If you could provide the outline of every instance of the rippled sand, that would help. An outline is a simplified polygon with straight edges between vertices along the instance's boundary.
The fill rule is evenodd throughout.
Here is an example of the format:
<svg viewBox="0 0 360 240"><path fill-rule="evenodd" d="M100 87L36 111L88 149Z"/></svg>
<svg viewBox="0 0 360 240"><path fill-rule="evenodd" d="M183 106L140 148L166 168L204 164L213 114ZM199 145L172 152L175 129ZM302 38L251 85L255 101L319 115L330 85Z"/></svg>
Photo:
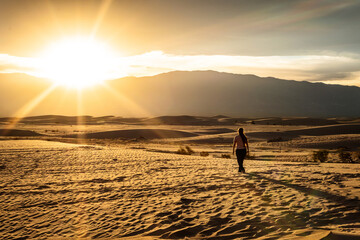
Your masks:
<svg viewBox="0 0 360 240"><path fill-rule="evenodd" d="M236 160L210 157L188 156L119 147L90 146L34 140L0 141L1 156L0 233L4 239L61 238L65 239L90 238L122 238L137 239L141 237L151 239L163 238L170 239L187 237L191 239L277 239L282 237L289 239L308 237L320 239L331 236L330 231L360 234L360 164L312 163L298 163L245 160L246 174L238 174Z"/></svg>

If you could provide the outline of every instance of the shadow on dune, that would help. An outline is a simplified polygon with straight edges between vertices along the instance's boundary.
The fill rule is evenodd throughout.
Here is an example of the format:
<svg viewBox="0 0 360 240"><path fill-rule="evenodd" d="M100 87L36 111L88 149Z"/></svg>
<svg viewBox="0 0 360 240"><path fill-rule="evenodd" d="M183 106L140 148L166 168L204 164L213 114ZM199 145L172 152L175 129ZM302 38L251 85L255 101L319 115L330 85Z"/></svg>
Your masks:
<svg viewBox="0 0 360 240"><path fill-rule="evenodd" d="M108 131L91 133L83 134L75 135L77 134L63 136L73 138L104 139L115 139L117 138L122 139L132 139L136 138L153 139L172 138L176 138L193 137L198 135L193 133L182 131L173 130L159 129L129 129L131 130L126 130Z"/></svg>
<svg viewBox="0 0 360 240"><path fill-rule="evenodd" d="M349 134L360 134L360 124L345 124L343 125L338 125L319 127L311 128L300 130L287 131L285 133L297 135L297 136L301 135L316 136L328 135Z"/></svg>
<svg viewBox="0 0 360 240"><path fill-rule="evenodd" d="M252 132L247 134L248 136L256 138L269 139L280 138L287 139L291 139L296 138L300 136L323 136L328 135L351 134L360 134L360 124L345 124L343 125L338 125L319 127L310 128L295 130L280 132Z"/></svg>
<svg viewBox="0 0 360 240"><path fill-rule="evenodd" d="M34 136L42 136L42 134L37 133L33 131L27 130L9 129L0 129L0 136L27 136L25 137Z"/></svg>

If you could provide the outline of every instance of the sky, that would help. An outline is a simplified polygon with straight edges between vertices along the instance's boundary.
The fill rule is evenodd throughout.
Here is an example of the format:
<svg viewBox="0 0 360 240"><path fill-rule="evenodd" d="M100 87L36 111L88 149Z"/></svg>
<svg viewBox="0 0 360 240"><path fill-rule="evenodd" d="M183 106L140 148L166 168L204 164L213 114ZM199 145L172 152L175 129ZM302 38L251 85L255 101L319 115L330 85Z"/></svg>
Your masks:
<svg viewBox="0 0 360 240"><path fill-rule="evenodd" d="M88 50L78 51L85 44L71 45L75 52L85 55L87 59L97 59L77 67L81 72L101 66L101 71L86 76L101 75L108 80L128 76L140 76L153 75L174 70L211 70L243 74L253 74L264 77L270 76L285 79L360 86L360 33L359 29L360 15L360 0L258 0L247 1L239 0L183 0L179 1L167 0L92 1L60 0L0 0L0 73L23 73L39 77L54 78L54 74L69 72L69 67L84 59L74 57L71 53L53 55L53 59L45 58L41 55L57 42L67 39L77 39L90 38L107 46L106 54L96 54ZM45 64L60 56L62 61L53 61L57 69L52 66L44 70Z"/></svg>

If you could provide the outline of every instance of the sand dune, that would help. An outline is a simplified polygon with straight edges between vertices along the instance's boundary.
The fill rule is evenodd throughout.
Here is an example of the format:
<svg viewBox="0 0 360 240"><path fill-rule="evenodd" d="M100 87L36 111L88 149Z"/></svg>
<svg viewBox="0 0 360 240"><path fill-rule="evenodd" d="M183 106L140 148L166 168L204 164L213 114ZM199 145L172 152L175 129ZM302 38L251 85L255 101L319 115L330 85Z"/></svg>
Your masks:
<svg viewBox="0 0 360 240"><path fill-rule="evenodd" d="M259 141L258 146L262 146L264 147L269 146L288 147L296 149L297 148L324 149L330 150L335 149L344 148L355 151L358 151L360 144L360 124L338 124L340 125L335 125L319 127L312 127L294 130L270 132L252 132L248 133L249 138L254 141Z"/></svg>
<svg viewBox="0 0 360 240"><path fill-rule="evenodd" d="M156 124L175 125L197 125L202 123L202 120L194 116L182 115L184 116L164 116L151 118L146 120L147 123L152 124Z"/></svg>
<svg viewBox="0 0 360 240"><path fill-rule="evenodd" d="M27 136L25 137L32 136L42 136L42 135L33 131L27 130L10 129L0 129L0 136Z"/></svg>
<svg viewBox="0 0 360 240"><path fill-rule="evenodd" d="M213 126L203 125L161 126L117 125L85 125L81 126L59 125L21 125L12 134L22 136L35 135L28 140L7 140L3 136L0 142L0 213L0 231L4 239L36 239L40 238L81 239L239 239L360 239L360 233L360 164L306 162L313 152L304 148L317 148L341 145L358 147L360 140L360 124L340 124L317 127L260 125L256 124L244 125L250 141L251 152L256 160L245 160L246 175L237 173L237 160L219 158L223 154L229 154L236 126L221 125ZM81 143L90 142L103 145L83 145L44 141L40 139L77 142L77 139L61 139L67 132L65 137L83 137ZM174 153L185 141L195 152L194 156L180 155ZM145 142L131 141L114 141L110 139L137 139L150 140ZM201 151L209 153L208 157L199 157ZM336 163L335 154L331 153L329 159ZM98 118L108 121L112 116ZM36 132L55 134L46 136ZM275 142L266 140L279 137ZM277 159L282 161L260 161ZM220 116L213 119L227 119Z"/></svg>
<svg viewBox="0 0 360 240"><path fill-rule="evenodd" d="M293 134L298 136L302 135L317 136L328 135L349 134L360 134L360 124L346 124L342 125L339 125L329 126L310 128L302 130L296 130L290 131L284 132L288 134Z"/></svg>
<svg viewBox="0 0 360 240"><path fill-rule="evenodd" d="M233 129L223 128L213 128L209 129L205 129L201 131L200 131L196 133L203 134L211 135L215 134L232 133L236 133Z"/></svg>
<svg viewBox="0 0 360 240"><path fill-rule="evenodd" d="M287 141L281 142L282 145L286 145L290 146L294 148L301 148L324 149L333 149L346 148L355 150L359 148L360 146L360 136L359 134L351 135L353 134L350 134L346 135L335 135L327 136L303 137L289 141Z"/></svg>
<svg viewBox="0 0 360 240"><path fill-rule="evenodd" d="M113 139L117 138L130 139L138 138L153 139L158 139L177 138L181 138L197 136L198 135L193 133L182 131L162 129L131 129L127 130L121 130L113 131L97 132L78 135L75 134L66 136L67 137L79 137L83 138L106 139Z"/></svg>
<svg viewBox="0 0 360 240"><path fill-rule="evenodd" d="M312 126L331 125L338 124L338 121L334 119L318 118L311 118L307 117L299 118L294 117L292 118L266 118L251 120L252 122L256 124L273 125L301 125Z"/></svg>
<svg viewBox="0 0 360 240"><path fill-rule="evenodd" d="M39 116L25 117L21 119L13 118L0 118L0 122L5 124L10 122L17 121L23 123L32 125L37 124L41 125L54 124L75 125L81 122L89 125L96 124L127 124L150 125L190 125L197 126L201 125L205 126L228 125L235 125L241 123L251 123L259 125L277 125L310 126L316 126L333 125L341 123L359 123L359 118L340 118L336 119L301 117L283 118L279 117L263 118L239 118L220 115L211 117L201 116L182 115L178 116L163 116L148 118L126 118L118 116L112 116L112 115L96 117L87 115L83 116L44 115Z"/></svg>
<svg viewBox="0 0 360 240"><path fill-rule="evenodd" d="M122 147L88 147L43 141L34 143L30 139L16 141L0 141L1 157L0 219L2 238L9 239L61 238L66 239L92 238L159 239L257 239L305 239L348 239L345 233L360 234L360 194L358 184L360 180L360 165L321 163L295 163L260 161L244 161L248 174L238 174L236 160L152 152L148 152L144 149L129 149ZM359 235L355 235L353 239L358 239Z"/></svg>
<svg viewBox="0 0 360 240"><path fill-rule="evenodd" d="M287 139L295 138L301 136L319 136L330 135L353 134L360 134L360 124L342 124L340 125L336 125L319 127L315 127L296 130L277 132L252 132L247 134L250 136L256 138L268 139L272 139L281 137Z"/></svg>

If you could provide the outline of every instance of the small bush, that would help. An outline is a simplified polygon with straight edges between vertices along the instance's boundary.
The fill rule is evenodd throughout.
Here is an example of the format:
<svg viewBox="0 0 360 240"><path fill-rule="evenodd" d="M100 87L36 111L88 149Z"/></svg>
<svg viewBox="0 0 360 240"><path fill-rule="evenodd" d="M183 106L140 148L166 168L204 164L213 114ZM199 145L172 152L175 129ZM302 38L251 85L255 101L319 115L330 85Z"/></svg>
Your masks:
<svg viewBox="0 0 360 240"><path fill-rule="evenodd" d="M177 154L188 155L189 155L184 147L180 147L176 152Z"/></svg>
<svg viewBox="0 0 360 240"><path fill-rule="evenodd" d="M209 156L209 153L205 151L201 151L203 152L200 152L200 156L205 157Z"/></svg>
<svg viewBox="0 0 360 240"><path fill-rule="evenodd" d="M190 155L194 153L194 151L188 146L184 146L186 147L181 146L176 152L178 154L186 155Z"/></svg>
<svg viewBox="0 0 360 240"><path fill-rule="evenodd" d="M221 157L222 158L230 159L232 157L228 154L222 154Z"/></svg>
<svg viewBox="0 0 360 240"><path fill-rule="evenodd" d="M341 162L346 162L353 163L353 161L352 157L350 153L345 151L346 150L342 148L338 150L338 155Z"/></svg>
<svg viewBox="0 0 360 240"><path fill-rule="evenodd" d="M326 150L321 150L317 151L314 151L313 154L313 160L315 161L326 162L328 160L328 156L329 152Z"/></svg>
<svg viewBox="0 0 360 240"><path fill-rule="evenodd" d="M185 146L186 151L191 155L191 154L195 153L189 146Z"/></svg>

